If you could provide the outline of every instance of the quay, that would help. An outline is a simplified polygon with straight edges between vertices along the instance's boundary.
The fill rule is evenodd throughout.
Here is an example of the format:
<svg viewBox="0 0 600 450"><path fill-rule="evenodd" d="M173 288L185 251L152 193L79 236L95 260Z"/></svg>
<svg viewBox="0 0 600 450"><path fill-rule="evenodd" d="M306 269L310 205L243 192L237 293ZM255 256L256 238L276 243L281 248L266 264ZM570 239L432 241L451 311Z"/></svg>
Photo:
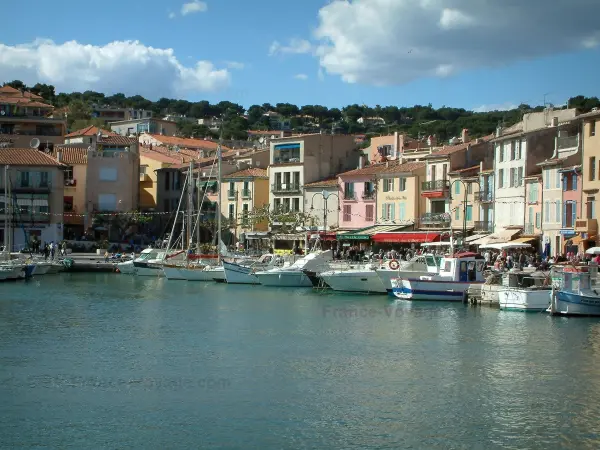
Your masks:
<svg viewBox="0 0 600 450"><path fill-rule="evenodd" d="M73 259L73 265L66 271L71 272L88 273L97 272L116 272L116 264L120 261L113 261L105 262L103 256L94 254L84 253L73 253L68 255L68 258Z"/></svg>

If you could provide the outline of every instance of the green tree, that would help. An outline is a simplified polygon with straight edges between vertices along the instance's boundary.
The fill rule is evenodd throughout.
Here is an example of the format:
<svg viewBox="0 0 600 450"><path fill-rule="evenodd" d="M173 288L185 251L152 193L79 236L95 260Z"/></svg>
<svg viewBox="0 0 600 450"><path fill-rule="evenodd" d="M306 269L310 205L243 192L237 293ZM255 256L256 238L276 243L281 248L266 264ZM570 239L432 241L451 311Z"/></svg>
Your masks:
<svg viewBox="0 0 600 450"><path fill-rule="evenodd" d="M87 121L91 120L91 109L89 105L80 100L73 100L68 106L67 122L67 126L70 130L76 121Z"/></svg>
<svg viewBox="0 0 600 450"><path fill-rule="evenodd" d="M27 86L20 80L15 80L8 82L4 83L5 86L9 86L14 88L17 89L21 89L26 90L27 88Z"/></svg>

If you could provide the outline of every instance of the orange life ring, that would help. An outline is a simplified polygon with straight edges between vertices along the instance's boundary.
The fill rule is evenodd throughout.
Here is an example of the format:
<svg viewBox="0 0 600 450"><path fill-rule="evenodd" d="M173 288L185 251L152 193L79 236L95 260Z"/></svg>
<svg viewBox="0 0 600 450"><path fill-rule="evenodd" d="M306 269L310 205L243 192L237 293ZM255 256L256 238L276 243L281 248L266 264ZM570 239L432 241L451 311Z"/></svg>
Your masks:
<svg viewBox="0 0 600 450"><path fill-rule="evenodd" d="M392 270L396 270L398 269L400 265L398 261L394 259L389 262L389 268Z"/></svg>

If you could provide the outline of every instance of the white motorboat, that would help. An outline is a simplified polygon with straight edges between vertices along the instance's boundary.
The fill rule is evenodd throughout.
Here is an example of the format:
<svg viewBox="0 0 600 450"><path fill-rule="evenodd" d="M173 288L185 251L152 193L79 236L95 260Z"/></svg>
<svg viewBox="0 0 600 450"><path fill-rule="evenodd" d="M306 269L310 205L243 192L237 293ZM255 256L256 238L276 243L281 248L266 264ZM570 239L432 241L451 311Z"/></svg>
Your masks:
<svg viewBox="0 0 600 450"><path fill-rule="evenodd" d="M538 312L547 310L550 303L550 294L551 288L548 277L544 274L540 272L509 271L503 275L502 283L497 290L500 309L528 312Z"/></svg>
<svg viewBox="0 0 600 450"><path fill-rule="evenodd" d="M316 251L311 253L288 266L280 267L265 271L256 272L256 275L262 285L267 286L290 287L311 287L313 285L310 279L305 273L305 271L317 271L324 266L325 263L332 260L332 250Z"/></svg>
<svg viewBox="0 0 600 450"><path fill-rule="evenodd" d="M455 301L463 301L470 286L483 284L485 280L483 274L485 261L481 255L469 252L456 254L450 257L445 257L441 259L439 274L426 275L413 278L402 278L392 279L393 292L396 297L401 299L410 300Z"/></svg>
<svg viewBox="0 0 600 450"><path fill-rule="evenodd" d="M117 265L118 272L124 274L134 274L134 262L146 262L149 260L154 260L157 258L160 251L159 249L147 248L142 251L139 256L135 259L119 263Z"/></svg>
<svg viewBox="0 0 600 450"><path fill-rule="evenodd" d="M394 295L393 292L392 279L399 278L417 278L422 275L425 276L439 273L441 257L428 254L416 256L409 260L398 263L393 260L386 262L384 266L375 270L377 275L380 279L386 290L390 295ZM398 266L394 268L395 262Z"/></svg>
<svg viewBox="0 0 600 450"><path fill-rule="evenodd" d="M279 265L283 265L283 258L277 256L272 254L264 254L257 261L247 262L238 262L240 263L223 261L223 266L226 280L228 284L260 284L259 279L256 275L256 272L261 271L269 270Z"/></svg>
<svg viewBox="0 0 600 450"><path fill-rule="evenodd" d="M332 270L320 273L319 276L332 290L340 292L350 292L374 294L386 294L387 291L376 271L380 266L376 264L367 264L367 265L356 267L353 266L344 270Z"/></svg>

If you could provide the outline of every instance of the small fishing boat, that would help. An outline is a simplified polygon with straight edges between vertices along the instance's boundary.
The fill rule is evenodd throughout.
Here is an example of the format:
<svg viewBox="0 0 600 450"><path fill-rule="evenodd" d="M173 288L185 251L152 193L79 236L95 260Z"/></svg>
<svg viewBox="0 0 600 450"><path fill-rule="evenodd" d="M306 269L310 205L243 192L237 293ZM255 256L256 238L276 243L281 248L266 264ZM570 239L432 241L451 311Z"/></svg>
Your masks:
<svg viewBox="0 0 600 450"><path fill-rule="evenodd" d="M423 276L438 274L441 257L428 254L415 256L408 261L399 262L395 260L388 261L380 268L376 269L377 276L379 277L389 295L393 295L392 279L405 278L417 278Z"/></svg>
<svg viewBox="0 0 600 450"><path fill-rule="evenodd" d="M590 316L600 316L600 286L598 283L598 265L591 265L589 266L553 266L551 270L552 284L552 289L550 301L550 306L547 311L553 315Z"/></svg>
<svg viewBox="0 0 600 450"><path fill-rule="evenodd" d="M483 271L485 266L485 261L481 255L469 252L465 252L441 259L439 274L420 276L416 278L396 278L391 280L394 296L401 299L410 300L453 301L463 301L470 286L484 283Z"/></svg>
<svg viewBox="0 0 600 450"><path fill-rule="evenodd" d="M512 270L503 274L502 283L497 289L499 305L500 309L527 312L536 312L545 311L549 307L551 286L547 275L542 272L529 272L518 270Z"/></svg>

